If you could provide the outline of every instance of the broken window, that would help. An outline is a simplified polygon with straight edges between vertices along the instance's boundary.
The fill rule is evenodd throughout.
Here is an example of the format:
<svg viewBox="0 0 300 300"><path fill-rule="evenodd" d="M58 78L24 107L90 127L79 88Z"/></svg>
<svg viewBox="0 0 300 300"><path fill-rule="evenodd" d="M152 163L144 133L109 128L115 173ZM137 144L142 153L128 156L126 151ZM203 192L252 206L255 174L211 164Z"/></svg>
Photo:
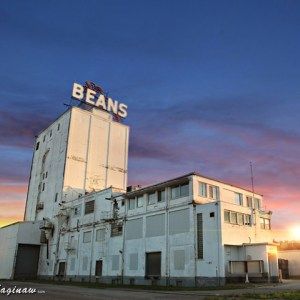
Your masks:
<svg viewBox="0 0 300 300"><path fill-rule="evenodd" d="M119 236L123 234L122 233L123 228L122 224L117 224L115 223L111 225L111 237Z"/></svg>
<svg viewBox="0 0 300 300"><path fill-rule="evenodd" d="M160 202L166 201L165 200L165 190L160 190L162 191L158 191L157 197L157 201Z"/></svg>
<svg viewBox="0 0 300 300"><path fill-rule="evenodd" d="M36 150L40 149L39 148L39 144L41 143L37 142L36 145Z"/></svg>

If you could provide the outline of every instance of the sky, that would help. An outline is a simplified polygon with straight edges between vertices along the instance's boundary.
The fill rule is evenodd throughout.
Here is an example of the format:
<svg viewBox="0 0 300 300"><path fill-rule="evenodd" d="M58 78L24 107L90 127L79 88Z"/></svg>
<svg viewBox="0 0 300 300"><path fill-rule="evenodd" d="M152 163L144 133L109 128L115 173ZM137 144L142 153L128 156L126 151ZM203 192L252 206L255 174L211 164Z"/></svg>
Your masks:
<svg viewBox="0 0 300 300"><path fill-rule="evenodd" d="M21 219L23 214L35 135L66 110L64 103L69 103L73 82L84 83L87 79L100 84L112 98L128 104L128 116L124 122L130 126L129 167L129 184L149 185L194 171L247 188L251 187L249 162L253 162L255 191L264 195L265 208L273 211L273 228L280 232L300 224L300 180L300 84L300 1L191 1L160 0L118 1L23 1L5 0L0 2L0 188L0 226Z"/></svg>

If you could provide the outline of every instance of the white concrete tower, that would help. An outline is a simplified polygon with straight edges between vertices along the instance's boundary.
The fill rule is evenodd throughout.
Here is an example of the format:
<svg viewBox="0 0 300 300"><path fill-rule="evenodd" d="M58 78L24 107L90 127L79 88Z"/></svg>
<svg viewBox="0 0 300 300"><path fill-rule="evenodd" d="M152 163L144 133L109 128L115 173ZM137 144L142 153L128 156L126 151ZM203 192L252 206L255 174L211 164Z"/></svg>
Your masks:
<svg viewBox="0 0 300 300"><path fill-rule="evenodd" d="M32 163L24 218L26 221L41 220L45 218L53 218L59 210L59 204L71 201L86 193L101 190L111 186L122 191L126 191L127 181L128 147L129 127L113 120L111 114L96 108L87 110L76 107L72 107L63 114L37 136L35 146Z"/></svg>

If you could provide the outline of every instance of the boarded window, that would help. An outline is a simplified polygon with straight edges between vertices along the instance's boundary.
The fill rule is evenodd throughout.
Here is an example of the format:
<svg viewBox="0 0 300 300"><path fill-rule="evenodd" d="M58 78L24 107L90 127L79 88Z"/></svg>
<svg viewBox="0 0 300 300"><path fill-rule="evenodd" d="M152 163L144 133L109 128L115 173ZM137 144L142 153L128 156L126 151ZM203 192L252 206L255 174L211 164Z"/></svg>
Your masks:
<svg viewBox="0 0 300 300"><path fill-rule="evenodd" d="M75 259L73 256L70 260L70 271L75 271Z"/></svg>
<svg viewBox="0 0 300 300"><path fill-rule="evenodd" d="M112 270L115 271L119 270L119 255L112 255Z"/></svg>
<svg viewBox="0 0 300 300"><path fill-rule="evenodd" d="M197 249L198 259L202 259L204 258L203 243L203 220L202 213L198 213L200 214L197 214Z"/></svg>
<svg viewBox="0 0 300 300"><path fill-rule="evenodd" d="M262 269L261 265L262 267L261 261L248 261L247 264L248 272L249 274L253 273L251 274L257 273L255 274L259 273L262 273Z"/></svg>
<svg viewBox="0 0 300 300"><path fill-rule="evenodd" d="M129 266L130 270L138 270L138 253L132 253L131 255L130 253L129 260Z"/></svg>
<svg viewBox="0 0 300 300"><path fill-rule="evenodd" d="M122 235L123 227L123 225L121 224L113 223L111 226L111 237L120 236Z"/></svg>
<svg viewBox="0 0 300 300"><path fill-rule="evenodd" d="M154 204L155 204L157 200L156 193L155 192L153 193L149 193L148 196L148 203L149 205Z"/></svg>
<svg viewBox="0 0 300 300"><path fill-rule="evenodd" d="M98 229L96 232L96 241L101 241L105 240L105 229Z"/></svg>
<svg viewBox="0 0 300 300"><path fill-rule="evenodd" d="M160 215L155 215L147 217L146 220L146 237L151 237L165 235L165 214L158 214Z"/></svg>
<svg viewBox="0 0 300 300"><path fill-rule="evenodd" d="M144 204L144 197L142 196L138 196L137 199L137 207L142 207Z"/></svg>
<svg viewBox="0 0 300 300"><path fill-rule="evenodd" d="M83 235L83 243L87 243L91 242L91 240L92 232L90 231L86 231L88 232L84 232Z"/></svg>
<svg viewBox="0 0 300 300"><path fill-rule="evenodd" d="M87 256L84 256L82 262L82 269L83 271L87 271L88 269L88 262L89 260Z"/></svg>
<svg viewBox="0 0 300 300"><path fill-rule="evenodd" d="M185 210L181 210L170 212L169 229L170 234L172 234L185 233L190 231L190 220L189 209L183 209Z"/></svg>
<svg viewBox="0 0 300 300"><path fill-rule="evenodd" d="M127 240L136 239L142 238L143 234L143 221L142 217L137 219L127 221L126 226L126 238Z"/></svg>
<svg viewBox="0 0 300 300"><path fill-rule="evenodd" d="M151 277L160 277L161 275L161 252L154 252L152 253L146 253L146 276Z"/></svg>
<svg viewBox="0 0 300 300"><path fill-rule="evenodd" d="M85 215L88 214L93 213L94 211L95 201L93 200L91 201L85 202Z"/></svg>
<svg viewBox="0 0 300 300"><path fill-rule="evenodd" d="M244 261L231 261L230 264L230 269L232 274L244 274L246 271L246 266Z"/></svg>
<svg viewBox="0 0 300 300"><path fill-rule="evenodd" d="M184 270L185 268L185 250L174 250L174 269L177 270Z"/></svg>

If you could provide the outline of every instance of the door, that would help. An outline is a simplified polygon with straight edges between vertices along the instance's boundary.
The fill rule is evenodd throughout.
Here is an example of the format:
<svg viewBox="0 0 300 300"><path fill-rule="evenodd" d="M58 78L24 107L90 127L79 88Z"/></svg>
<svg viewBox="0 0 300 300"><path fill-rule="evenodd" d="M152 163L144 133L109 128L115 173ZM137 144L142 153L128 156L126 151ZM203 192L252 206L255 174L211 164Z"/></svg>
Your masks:
<svg viewBox="0 0 300 300"><path fill-rule="evenodd" d="M37 278L38 266L40 247L39 245L18 244L18 247L16 261L14 276L14 279L35 279Z"/></svg>
<svg viewBox="0 0 300 300"><path fill-rule="evenodd" d="M146 253L146 276L149 277L157 278L161 276L161 252L153 252L151 253Z"/></svg>
<svg viewBox="0 0 300 300"><path fill-rule="evenodd" d="M66 263L64 262L59 262L59 267L58 274L59 276L63 276L65 275Z"/></svg>
<svg viewBox="0 0 300 300"><path fill-rule="evenodd" d="M95 276L101 277L99 276L102 276L102 268L103 262L102 260L98 260L96 261Z"/></svg>

